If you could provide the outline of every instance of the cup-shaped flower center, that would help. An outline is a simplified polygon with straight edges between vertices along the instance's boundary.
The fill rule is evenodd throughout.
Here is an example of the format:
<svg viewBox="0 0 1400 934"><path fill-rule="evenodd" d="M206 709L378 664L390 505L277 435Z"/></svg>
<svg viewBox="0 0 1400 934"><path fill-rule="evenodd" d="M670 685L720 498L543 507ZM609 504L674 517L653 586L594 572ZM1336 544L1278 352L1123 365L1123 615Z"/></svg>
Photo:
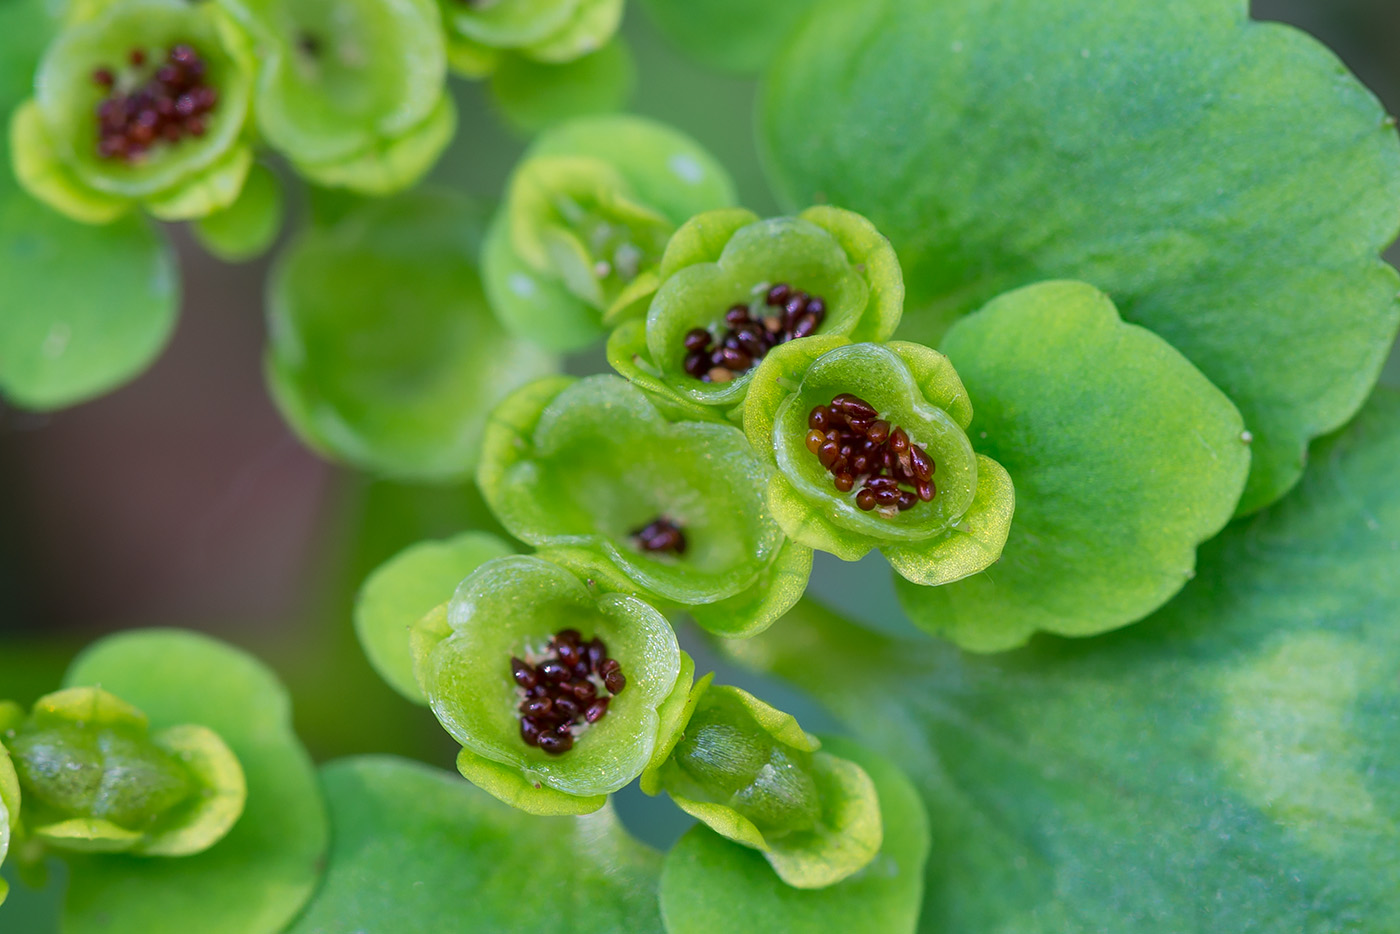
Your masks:
<svg viewBox="0 0 1400 934"><path fill-rule="evenodd" d="M682 527L671 519L664 517L659 517L648 524L633 531L630 536L640 550L650 553L670 553L683 556L688 545Z"/></svg>
<svg viewBox="0 0 1400 934"><path fill-rule="evenodd" d="M554 635L541 652L525 651L526 658L512 656L510 660L511 675L519 691L520 736L525 743L555 756L569 751L582 731L605 716L611 699L625 688L627 682L619 661L608 656L607 645L598 636L586 641L576 629L564 629Z"/></svg>
<svg viewBox="0 0 1400 934"><path fill-rule="evenodd" d="M845 494L861 483L855 502L860 509L890 515L909 509L921 502L931 502L937 492L933 479L936 463L923 447L912 440L904 429L880 418L874 406L854 394L844 393L836 395L829 405L818 405L809 412L806 446L833 476L833 486Z"/></svg>
<svg viewBox="0 0 1400 934"><path fill-rule="evenodd" d="M698 327L687 332L684 340L685 356L683 366L686 373L704 382L724 383L755 366L774 347L791 340L809 336L816 332L826 317L826 303L823 298L810 295L784 282L761 290L750 304L735 304L726 312L722 324L709 328Z"/></svg>
<svg viewBox="0 0 1400 934"><path fill-rule="evenodd" d="M122 68L102 64L92 72L92 81L109 92L96 108L98 155L104 159L135 163L141 161L154 146L174 144L187 137L200 137L205 134L209 115L218 104L219 93L207 80L207 64L193 45L187 42L173 44L162 56L153 57L142 47L132 47Z"/></svg>

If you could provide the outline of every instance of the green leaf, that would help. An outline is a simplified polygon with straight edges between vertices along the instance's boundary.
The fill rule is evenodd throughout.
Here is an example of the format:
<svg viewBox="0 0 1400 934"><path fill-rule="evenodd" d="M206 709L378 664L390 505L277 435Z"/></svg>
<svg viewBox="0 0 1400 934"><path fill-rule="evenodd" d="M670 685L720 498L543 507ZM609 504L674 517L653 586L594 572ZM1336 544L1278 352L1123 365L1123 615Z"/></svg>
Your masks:
<svg viewBox="0 0 1400 934"><path fill-rule="evenodd" d="M782 42L796 27L808 11L816 5L815 0L643 0L641 4L658 28L674 45L706 66L723 71L744 74L760 72L776 53Z"/></svg>
<svg viewBox="0 0 1400 934"><path fill-rule="evenodd" d="M1290 27L1252 22L1238 0L1086 0L1072 4L1027 0L848 0L824 5L772 66L761 123L768 163L789 205L820 197L868 215L893 241L907 272L910 300L901 335L931 344L957 316L1016 286L1056 277L1086 280L1111 293L1128 321L1145 326L1171 342L1235 402L1256 438L1251 479L1239 510L1246 513L1277 499L1297 481L1308 439L1344 424L1372 387L1400 320L1395 273L1376 259L1400 225L1400 146L1380 105L1324 47Z"/></svg>
<svg viewBox="0 0 1400 934"><path fill-rule="evenodd" d="M156 860L113 855L96 855L70 858L71 878L65 906L65 934L277 934L311 896L326 845L326 823L311 761L293 733L285 691L263 665L246 654L201 635L171 630L144 630L107 637L75 660L64 681L67 686L99 684L146 712L155 731L190 722L207 727L222 737L241 762L247 781L247 808L227 837L199 856Z"/></svg>
<svg viewBox="0 0 1400 934"><path fill-rule="evenodd" d="M451 774L416 763L385 757L366 757L332 762L321 773L334 833L325 879L317 895L289 934L344 934L349 931L401 934L437 934L461 930L481 934L516 934L523 931L547 931L571 934L658 934L662 929L656 898L660 856L628 836L609 807L585 817L539 818L521 814L489 798Z"/></svg>
<svg viewBox="0 0 1400 934"><path fill-rule="evenodd" d="M912 783L890 761L840 737L822 737L824 749L858 764L872 779L878 792L884 840L876 860L866 869L844 881L821 889L800 889L787 885L771 870L760 853L727 840L702 825L692 829L667 853L661 880L661 907L669 934L706 934L740 927L750 934L824 934L835 931L863 934L911 934L917 926L924 883L923 874L930 847L928 817Z"/></svg>
<svg viewBox="0 0 1400 934"><path fill-rule="evenodd" d="M179 282L174 252L151 224L135 216L97 227L70 220L31 198L16 185L9 171L0 171L0 280L5 283L4 313L0 315L0 392L18 406L34 409L57 409L98 396L133 378L150 364L169 339L178 311ZM0 167L8 163L8 144L0 138Z"/></svg>
<svg viewBox="0 0 1400 934"><path fill-rule="evenodd" d="M615 39L595 52L565 64L557 65L538 62L522 56L505 56L492 77L490 88L495 102L509 122L520 130L531 134L570 117L622 111L634 89L637 69L623 40Z"/></svg>
<svg viewBox="0 0 1400 934"><path fill-rule="evenodd" d="M401 552L374 571L361 587L354 610L354 622L357 634L372 666L396 691L413 702L426 705L428 701L421 691L414 674L409 634L410 627L435 607L449 600L458 584L486 561L513 553L514 549L506 542L488 533L468 532L448 540L421 542Z"/></svg>
<svg viewBox="0 0 1400 934"><path fill-rule="evenodd" d="M555 368L554 357L506 335L489 312L474 265L481 232L479 214L473 203L447 190L421 190L359 208L330 228L306 230L280 258L269 285L270 344L267 360L268 381L285 416L306 442L324 453L384 475L437 481L466 477L475 466L481 433L492 405L518 386Z"/></svg>
<svg viewBox="0 0 1400 934"><path fill-rule="evenodd" d="M1332 934L1396 930L1400 924L1394 881L1400 877L1400 691L1394 675L1400 664L1400 592L1394 571L1400 547L1400 490L1393 473L1400 456L1400 394L1383 389L1349 430L1316 446L1309 473L1297 493L1250 522L1236 524L1202 550L1201 573L1174 602L1137 627L1089 641L1038 640L1024 651L993 657L968 656L942 644L886 638L804 605L769 636L732 645L752 660L815 691L870 744L891 756L920 786L939 845L928 867L923 925L943 932L1042 931L1070 934L1129 931L1139 934Z"/></svg>
<svg viewBox="0 0 1400 934"><path fill-rule="evenodd" d="M1229 400L1167 343L1145 329L1121 322L1109 298L1084 283L1060 282L1032 286L1001 297L950 330L944 345L978 407L970 434L979 451L1003 464L1016 483L1016 515L1000 562L981 574L935 589L899 582L898 595L911 618L923 628L977 651L1002 650L1022 644L1038 629L1066 635L1091 635L1139 620L1167 601L1194 574L1196 545L1216 534L1231 517L1244 484L1250 456L1239 415Z"/></svg>

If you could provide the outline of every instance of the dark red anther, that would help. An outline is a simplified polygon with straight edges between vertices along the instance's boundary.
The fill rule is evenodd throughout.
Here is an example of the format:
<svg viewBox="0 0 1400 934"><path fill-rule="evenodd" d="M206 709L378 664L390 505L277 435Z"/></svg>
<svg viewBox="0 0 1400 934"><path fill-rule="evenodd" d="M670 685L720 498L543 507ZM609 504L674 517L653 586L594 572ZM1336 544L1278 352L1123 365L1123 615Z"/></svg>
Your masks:
<svg viewBox="0 0 1400 934"><path fill-rule="evenodd" d="M875 493L868 488L863 488L856 494L856 503L859 508L866 511L870 511L875 507L876 503Z"/></svg>
<svg viewBox="0 0 1400 934"><path fill-rule="evenodd" d="M578 701L570 695L561 694L553 700L553 710L560 717L567 721L572 722L581 714L581 707Z"/></svg>
<svg viewBox="0 0 1400 934"><path fill-rule="evenodd" d="M909 450L910 440L906 432L901 427L897 427L892 430L889 440L889 449L897 456L906 452Z"/></svg>
<svg viewBox="0 0 1400 934"><path fill-rule="evenodd" d="M540 733L537 744L540 749L548 754L559 755L572 749L574 742L572 733L567 731L562 733L554 731Z"/></svg>
<svg viewBox="0 0 1400 934"><path fill-rule="evenodd" d="M134 48L129 51L128 59L131 65L139 67L145 63L146 59L146 53L141 48Z"/></svg>
<svg viewBox="0 0 1400 934"><path fill-rule="evenodd" d="M94 70L92 77L95 84L105 88L110 88L114 86L115 82L115 76L112 69L101 67Z"/></svg>
<svg viewBox="0 0 1400 934"><path fill-rule="evenodd" d="M588 643L587 652L587 659L589 664L590 670L596 672L599 666L607 657L607 650L605 644L599 639L595 637Z"/></svg>
<svg viewBox="0 0 1400 934"><path fill-rule="evenodd" d="M539 724L531 718L526 717L520 720L520 732L522 740L528 745L533 746L537 746L541 730Z"/></svg>
<svg viewBox="0 0 1400 934"><path fill-rule="evenodd" d="M856 495L856 506L867 511L880 506L883 515L891 515L890 506L906 511L921 501L930 501L937 492L931 480L935 464L924 449L912 442L905 430L879 418L875 407L851 393L841 393L828 405L818 405L809 412L808 422L810 429L804 439L806 446L833 475L833 485L842 494L861 486Z"/></svg>
<svg viewBox="0 0 1400 934"><path fill-rule="evenodd" d="M808 424L810 428L824 432L831 427L831 412L826 406L818 405L809 414Z"/></svg>
<svg viewBox="0 0 1400 934"><path fill-rule="evenodd" d="M708 347L712 341L712 336L708 330L701 328L695 328L686 333L684 340L684 345L687 351L701 351Z"/></svg>
<svg viewBox="0 0 1400 934"><path fill-rule="evenodd" d="M607 710L610 701L610 697L598 697L591 702L585 711L584 716L587 723L594 723L603 717Z"/></svg>
<svg viewBox="0 0 1400 934"><path fill-rule="evenodd" d="M557 684L569 680L571 673L568 668L557 660L551 659L540 665L538 670L540 675L547 681Z"/></svg>
<svg viewBox="0 0 1400 934"><path fill-rule="evenodd" d="M538 682L538 676L534 668L523 660L513 656L510 660L513 680L521 687L528 689L535 687Z"/></svg>
<svg viewBox="0 0 1400 934"><path fill-rule="evenodd" d="M554 712L554 702L548 697L532 697L523 702L520 708L520 712L525 714L529 717L536 718L548 717Z"/></svg>
<svg viewBox="0 0 1400 934"><path fill-rule="evenodd" d="M930 480L936 469L936 464L920 445L910 445L910 460L913 476L919 480Z"/></svg>
<svg viewBox="0 0 1400 934"><path fill-rule="evenodd" d="M620 693L625 687L627 682L625 677L619 668L614 668L607 671L603 676L604 685L611 694L615 695Z"/></svg>
<svg viewBox="0 0 1400 934"><path fill-rule="evenodd" d="M799 317L793 327L791 335L793 339L797 339L809 336L816 332L819 325L818 318L809 312Z"/></svg>
<svg viewBox="0 0 1400 934"><path fill-rule="evenodd" d="M835 475L834 484L835 488L841 492L849 492L854 486L855 479L853 475L849 473L839 473Z"/></svg>
<svg viewBox="0 0 1400 934"><path fill-rule="evenodd" d="M791 287L785 283L779 283L772 286L768 291L766 297L766 303L771 306L781 306L786 302L791 292Z"/></svg>
<svg viewBox="0 0 1400 934"><path fill-rule="evenodd" d="M737 304L727 310L724 317L724 321L732 328L736 327L750 320L748 306Z"/></svg>
<svg viewBox="0 0 1400 934"><path fill-rule="evenodd" d="M580 702L587 703L593 700L597 695L597 690L594 684L586 678L577 678L568 685L573 694Z"/></svg>

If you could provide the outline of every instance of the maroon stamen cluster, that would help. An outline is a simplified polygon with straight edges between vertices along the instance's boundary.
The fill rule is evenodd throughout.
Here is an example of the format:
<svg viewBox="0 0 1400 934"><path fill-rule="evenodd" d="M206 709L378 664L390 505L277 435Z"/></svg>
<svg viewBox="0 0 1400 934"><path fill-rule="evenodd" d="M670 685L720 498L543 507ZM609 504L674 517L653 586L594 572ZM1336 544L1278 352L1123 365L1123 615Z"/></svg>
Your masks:
<svg viewBox="0 0 1400 934"><path fill-rule="evenodd" d="M606 645L597 637L585 643L577 630L565 629L553 636L544 655L533 664L517 657L510 658L512 677L524 695L519 707L521 736L525 743L555 755L566 752L574 746L576 727L597 722L606 714L612 696L621 692L627 683L618 660L608 657ZM605 688L607 695L599 694Z"/></svg>
<svg viewBox="0 0 1400 934"><path fill-rule="evenodd" d="M833 476L835 488L843 493L852 490L860 480L864 482L856 495L856 505L865 512L879 507L886 514L909 509L921 501L930 502L937 493L932 478L937 465L923 448L912 442L904 429L881 419L873 406L853 394L843 393L835 397L829 405L818 405L810 412L806 446Z"/></svg>
<svg viewBox="0 0 1400 934"><path fill-rule="evenodd" d="M630 535L639 548L647 552L669 552L680 555L685 553L687 542L681 527L668 518L660 517L643 527L632 531Z"/></svg>
<svg viewBox="0 0 1400 934"><path fill-rule="evenodd" d="M765 298L766 306L781 309L775 314L752 317L749 306L736 304L727 311L724 318L727 328L717 337L706 328L694 328L685 335L684 344L687 353L683 368L691 376L704 382L723 383L750 369L776 345L813 334L825 318L826 307L823 299L792 288L788 283L778 283L769 289Z"/></svg>
<svg viewBox="0 0 1400 934"><path fill-rule="evenodd" d="M189 44L176 44L142 84L124 90L118 87L118 77L110 67L99 67L92 74L94 83L110 92L97 108L98 134L97 152L103 159L120 159L129 163L140 161L151 147L161 142L176 143L187 136L200 137L207 131L207 117L218 102L218 91L204 82L206 64ZM145 50L134 48L127 57L132 68L141 68L147 61Z"/></svg>

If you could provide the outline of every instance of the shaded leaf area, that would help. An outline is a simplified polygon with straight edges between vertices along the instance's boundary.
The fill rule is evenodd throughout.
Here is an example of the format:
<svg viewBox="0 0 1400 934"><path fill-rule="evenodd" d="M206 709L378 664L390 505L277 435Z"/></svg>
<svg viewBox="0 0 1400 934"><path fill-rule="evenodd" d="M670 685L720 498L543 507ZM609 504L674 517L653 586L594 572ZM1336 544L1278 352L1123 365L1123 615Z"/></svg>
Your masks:
<svg viewBox="0 0 1400 934"><path fill-rule="evenodd" d="M352 931L428 934L462 930L480 934L512 934L523 931L552 931L561 934L643 934L662 931L656 893L660 856L628 836L609 807L585 817L540 818L527 815L497 802L450 773L387 756L340 760L322 768L322 782L331 815L333 839L324 885L290 934L341 934Z"/></svg>
<svg viewBox="0 0 1400 934"><path fill-rule="evenodd" d="M143 630L106 638L77 658L65 679L65 686L99 685L145 711L154 730L188 722L214 729L237 755L247 780L247 802L243 815L224 839L201 855L167 859L104 855L69 858L70 882L64 909L64 934L274 934L281 931L313 893L326 845L326 821L312 763L292 731L286 693L268 670L252 657L205 636L173 630Z"/></svg>
<svg viewBox="0 0 1400 934"><path fill-rule="evenodd" d="M922 929L932 932L1079 932L1333 934L1395 930L1400 924L1395 888L1400 879L1400 608L1400 488L1393 479L1400 453L1400 394L1384 390L1346 433L1318 444L1311 471L1297 493L1268 512L1236 525L1201 551L1201 574L1175 601L1137 627L1089 641L1036 640L1025 650L991 658L967 656L937 643L891 639L863 630L808 604L765 637L732 646L749 660L816 691L872 745L888 754L916 781L930 810L935 847L929 866Z"/></svg>
<svg viewBox="0 0 1400 934"><path fill-rule="evenodd" d="M414 480L447 481L466 477L475 464L481 433L493 404L517 386L555 370L555 357L506 335L488 309L475 265L483 218L476 204L449 190L420 190L358 207L330 228L307 229L279 259L268 288L270 328L267 373L272 392L286 419L312 448L377 474Z"/></svg>
<svg viewBox="0 0 1400 934"><path fill-rule="evenodd" d="M686 54L708 67L728 72L747 74L761 71L805 14L816 5L816 0L642 0L641 4L663 34Z"/></svg>
<svg viewBox="0 0 1400 934"><path fill-rule="evenodd" d="M880 852L868 867L840 883L819 889L798 889L783 883L759 851L733 843L701 824L691 829L667 855L661 881L662 911L669 934L696 934L741 929L749 934L823 934L830 932L889 934L916 930L923 886L923 866L931 847L926 813L913 785L890 761L840 737L822 737L822 750L855 762L870 776L878 790L884 838Z"/></svg>
<svg viewBox="0 0 1400 934"><path fill-rule="evenodd" d="M899 336L933 343L952 321L1009 288L1052 277L1086 280L1110 293L1128 321L1150 328L1178 348L1237 404L1256 439L1251 478L1239 510L1246 513L1279 498L1300 477L1307 440L1347 421L1372 387L1400 318L1396 274L1376 258L1400 226L1400 153L1395 132L1377 102L1323 46L1288 26L1251 22L1238 0L1046 3L1039 0L847 0L824 5L772 66L760 125L771 173L789 206L825 201L865 213L893 240L905 270L910 299Z"/></svg>
<svg viewBox="0 0 1400 934"><path fill-rule="evenodd" d="M168 340L176 317L179 289L173 251L151 223L134 215L100 227L77 223L43 205L20 189L11 170L8 125L11 112L32 90L35 67L53 27L40 0L12 0L0 7L0 143L0 281L6 285L0 303L0 394L18 406L34 409L60 408L97 396L131 379L149 365Z"/></svg>
<svg viewBox="0 0 1400 934"><path fill-rule="evenodd" d="M559 64L542 63L523 56L506 56L492 77L490 87L492 99L508 123L517 130L529 134L576 116L609 113L623 110L636 85L636 67L626 43L620 39L614 39L596 51L570 62Z"/></svg>
<svg viewBox="0 0 1400 934"><path fill-rule="evenodd" d="M897 581L899 599L913 622L970 650L1014 649L1039 629L1065 635L1092 635L1139 620L1169 600L1194 573L1197 545L1221 531L1235 510L1251 460L1239 413L1226 397L1165 341L1141 327L1123 323L1107 297L1084 283L1050 282L1015 290L956 324L943 344L961 374L976 410L969 434L976 448L1005 466L1016 484L1016 512L1002 558L982 573L936 588Z"/></svg>

